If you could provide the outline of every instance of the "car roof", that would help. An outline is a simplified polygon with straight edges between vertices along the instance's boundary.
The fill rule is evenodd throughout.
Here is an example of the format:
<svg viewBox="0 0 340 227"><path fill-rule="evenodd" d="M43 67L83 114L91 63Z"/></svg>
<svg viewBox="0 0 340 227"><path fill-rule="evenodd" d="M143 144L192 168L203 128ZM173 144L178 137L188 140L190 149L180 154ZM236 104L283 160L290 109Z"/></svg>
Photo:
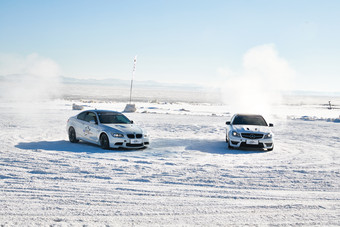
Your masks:
<svg viewBox="0 0 340 227"><path fill-rule="evenodd" d="M92 110L87 110L82 112L94 112L98 114L109 113L121 114L121 112L109 110L99 110L96 109Z"/></svg>
<svg viewBox="0 0 340 227"><path fill-rule="evenodd" d="M234 116L259 116L264 117L262 115L258 114L234 114Z"/></svg>

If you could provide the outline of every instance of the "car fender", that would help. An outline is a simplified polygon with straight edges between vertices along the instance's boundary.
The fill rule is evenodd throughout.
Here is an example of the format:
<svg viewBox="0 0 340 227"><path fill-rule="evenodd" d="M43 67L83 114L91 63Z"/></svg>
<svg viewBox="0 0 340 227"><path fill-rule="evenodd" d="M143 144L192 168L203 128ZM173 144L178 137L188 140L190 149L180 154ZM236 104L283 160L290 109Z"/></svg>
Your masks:
<svg viewBox="0 0 340 227"><path fill-rule="evenodd" d="M98 134L97 142L100 143L100 136L104 133L106 134L109 140L109 141L114 137L110 134L113 133L117 133L125 135L124 133L120 131L113 128L108 127L104 126L106 127L101 127L101 129Z"/></svg>
<svg viewBox="0 0 340 227"><path fill-rule="evenodd" d="M98 132L97 141L98 145L100 145L100 138L102 134L106 134L107 138L108 137L110 143L110 137L111 139L110 133L109 133L106 131L100 130L99 134Z"/></svg>
<svg viewBox="0 0 340 227"><path fill-rule="evenodd" d="M73 119L71 118L70 118L67 123L66 128L67 134L69 131L70 127L73 127L77 133L77 127L76 127Z"/></svg>

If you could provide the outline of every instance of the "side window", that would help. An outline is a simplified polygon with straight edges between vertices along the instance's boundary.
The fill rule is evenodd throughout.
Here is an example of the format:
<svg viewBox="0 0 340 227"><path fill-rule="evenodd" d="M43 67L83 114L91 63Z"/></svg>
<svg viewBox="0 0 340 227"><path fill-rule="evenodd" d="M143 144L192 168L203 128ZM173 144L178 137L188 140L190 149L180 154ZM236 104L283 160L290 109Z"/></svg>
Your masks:
<svg viewBox="0 0 340 227"><path fill-rule="evenodd" d="M88 112L86 116L85 117L85 121L89 122L93 120L94 120L97 125L97 118L95 114L96 113Z"/></svg>
<svg viewBox="0 0 340 227"><path fill-rule="evenodd" d="M86 116L88 112L84 112L80 113L77 117L77 119L85 121L83 120L85 120L85 116Z"/></svg>

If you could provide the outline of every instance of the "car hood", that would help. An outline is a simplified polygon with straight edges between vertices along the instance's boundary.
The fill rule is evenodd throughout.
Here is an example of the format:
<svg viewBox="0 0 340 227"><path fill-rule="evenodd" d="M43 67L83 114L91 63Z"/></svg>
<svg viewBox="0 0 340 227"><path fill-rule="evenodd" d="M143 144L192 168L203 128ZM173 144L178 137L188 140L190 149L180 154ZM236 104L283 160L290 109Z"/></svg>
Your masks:
<svg viewBox="0 0 340 227"><path fill-rule="evenodd" d="M240 133L267 133L271 132L270 128L267 126L248 125L233 125L233 129L236 131Z"/></svg>
<svg viewBox="0 0 340 227"><path fill-rule="evenodd" d="M102 124L104 125L106 129L112 129L110 130L116 131L127 134L135 134L133 133L139 134L143 134L143 130L138 126L133 124Z"/></svg>

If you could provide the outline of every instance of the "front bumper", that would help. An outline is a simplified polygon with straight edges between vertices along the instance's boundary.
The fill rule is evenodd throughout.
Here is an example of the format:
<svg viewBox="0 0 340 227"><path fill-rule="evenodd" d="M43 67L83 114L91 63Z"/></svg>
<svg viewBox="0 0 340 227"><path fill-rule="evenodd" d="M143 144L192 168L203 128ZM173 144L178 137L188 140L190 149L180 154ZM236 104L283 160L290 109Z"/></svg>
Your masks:
<svg viewBox="0 0 340 227"><path fill-rule="evenodd" d="M138 139L121 138L114 137L110 135L109 139L111 148L120 148L131 149L135 149L144 148L149 146L149 138L145 138L145 137Z"/></svg>
<svg viewBox="0 0 340 227"><path fill-rule="evenodd" d="M241 137L239 137L229 136L229 146L236 148L243 148L241 147L248 148L269 149L273 149L274 145L273 140L272 138L260 139L254 139L254 140Z"/></svg>

